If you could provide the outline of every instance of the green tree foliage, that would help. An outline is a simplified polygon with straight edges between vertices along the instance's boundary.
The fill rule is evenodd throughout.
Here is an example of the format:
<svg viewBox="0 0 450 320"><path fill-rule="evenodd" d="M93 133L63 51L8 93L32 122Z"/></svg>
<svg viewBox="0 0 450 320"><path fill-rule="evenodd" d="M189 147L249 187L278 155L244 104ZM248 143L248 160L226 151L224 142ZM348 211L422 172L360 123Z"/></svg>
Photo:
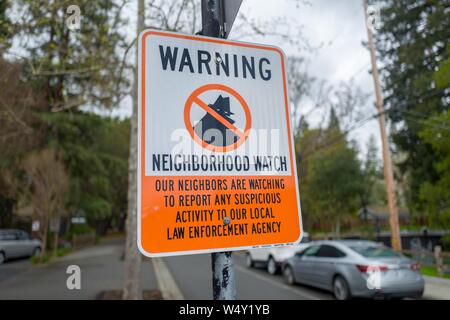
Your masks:
<svg viewBox="0 0 450 320"><path fill-rule="evenodd" d="M11 36L16 41L14 47L9 49L9 57L22 57L21 62L0 62L0 147L3 152L0 159L0 170L7 173L0 178L0 206L10 213L23 192L20 188L6 188L13 179L23 180L23 173L18 163L29 153L52 147L61 154L70 176L70 189L68 203L69 215L84 211L90 222L97 225L115 219L125 211L126 201L129 124L125 121L109 119L78 111L77 106L110 108L116 106L129 88L125 77L128 65L124 64L126 48L124 28L126 22L120 12L126 3L113 0L45 0L0 1L0 37ZM78 5L81 10L80 30L71 30L66 22L70 15L65 11L71 5Z"/></svg>
<svg viewBox="0 0 450 320"><path fill-rule="evenodd" d="M405 160L399 164L403 174L407 172L410 174L410 201L416 209L423 210L421 188L424 183L433 185L440 180L441 173L436 170L435 162L437 150L429 143L425 143L420 133L425 129L428 123L425 119L448 109L448 104L450 91L448 87L448 54L448 40L450 36L450 17L449 2L440 0L381 0L376 2L382 4L382 27L376 34L378 57L383 64L382 72L384 83L384 89L389 118L394 125L392 134L393 140L398 150L406 155ZM435 70L441 70L437 75Z"/></svg>
<svg viewBox="0 0 450 320"><path fill-rule="evenodd" d="M363 169L364 181L363 187L362 204L366 206L386 206L386 194L383 174L381 165L380 160L378 156L378 150L376 145L374 136L372 135L369 140L367 144L367 151Z"/></svg>
<svg viewBox="0 0 450 320"><path fill-rule="evenodd" d="M429 126L419 133L420 136L427 144L431 146L436 157L434 164L434 168L439 176L438 180L434 183L426 182L421 185L420 192L420 198L425 204L428 213L427 217L430 225L442 228L450 228L450 129L442 130L441 126L450 124L450 111L441 115L433 117L428 121L433 123L433 126Z"/></svg>
<svg viewBox="0 0 450 320"><path fill-rule="evenodd" d="M129 121L103 117L89 113L81 112L70 113L45 114L42 119L49 127L49 144L57 146L64 151L64 159L70 174L70 192L69 207L74 211L82 210L92 225L98 225L106 221L116 220L126 212L126 197L128 178L128 171Z"/></svg>
<svg viewBox="0 0 450 320"><path fill-rule="evenodd" d="M22 158L42 144L42 138L40 122L36 115L40 111L45 107L42 95L38 92L28 83L22 78L22 65L17 62L9 62L0 57L0 175L0 227L4 227L11 226L14 220L13 209L17 204L20 193L24 191L20 180L21 174L21 164Z"/></svg>
<svg viewBox="0 0 450 320"><path fill-rule="evenodd" d="M339 127L339 121L332 109L328 128L322 131L317 129L310 130L306 128L301 141L307 149L314 148L309 154L304 154L302 158L304 169L300 172L305 173L301 181L302 203L305 213L316 220L328 221L335 225L334 231L339 237L341 222L345 216L354 215L356 211L361 205L361 196L363 192L363 174L361 170L361 165L357 157L357 149L344 139L337 139L342 137L342 133Z"/></svg>
<svg viewBox="0 0 450 320"><path fill-rule="evenodd" d="M46 92L49 110L58 111L85 105L108 107L115 106L126 86L122 65L123 57L121 53L126 47L123 30L125 23L120 14L125 1L119 6L118 1L110 0L48 0L44 1L28 0L19 0L14 3L16 16L21 18L18 22L19 30L16 35L31 67L31 75L41 83L41 90ZM78 5L81 11L80 30L70 30L67 24L69 16L65 10L71 5Z"/></svg>
<svg viewBox="0 0 450 320"><path fill-rule="evenodd" d="M447 59L442 61L439 65L439 68L434 75L434 79L436 83L438 88L444 89L449 87L450 85L450 46L447 42L446 49L446 53Z"/></svg>

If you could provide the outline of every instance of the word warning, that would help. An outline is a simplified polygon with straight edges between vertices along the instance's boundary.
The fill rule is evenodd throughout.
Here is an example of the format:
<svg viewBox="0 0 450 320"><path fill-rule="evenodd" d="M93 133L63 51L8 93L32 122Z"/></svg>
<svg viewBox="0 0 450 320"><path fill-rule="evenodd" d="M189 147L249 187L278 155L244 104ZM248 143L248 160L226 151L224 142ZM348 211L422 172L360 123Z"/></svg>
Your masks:
<svg viewBox="0 0 450 320"><path fill-rule="evenodd" d="M142 253L148 256L162 256L240 250L264 246L296 244L301 240L302 228L295 157L289 114L284 53L277 47L152 30L146 30L139 36L139 88L138 142L138 245Z"/></svg>

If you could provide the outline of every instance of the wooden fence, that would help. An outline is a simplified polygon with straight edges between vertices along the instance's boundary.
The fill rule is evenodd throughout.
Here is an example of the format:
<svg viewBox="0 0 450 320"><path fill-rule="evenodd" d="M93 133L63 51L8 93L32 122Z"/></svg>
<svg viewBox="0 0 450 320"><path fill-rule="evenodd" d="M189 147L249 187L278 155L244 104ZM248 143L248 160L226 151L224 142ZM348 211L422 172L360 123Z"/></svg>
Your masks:
<svg viewBox="0 0 450 320"><path fill-rule="evenodd" d="M442 277L446 273L450 273L450 264L447 262L450 261L450 252L443 252L441 246L434 246L434 252L429 251L424 249L416 250L403 250L402 253L410 256L414 259L418 260L419 263L423 265L435 266L438 273L438 275Z"/></svg>
<svg viewBox="0 0 450 320"><path fill-rule="evenodd" d="M74 235L72 239L72 248L75 249L81 248L87 246L95 244L96 240L96 235L95 231L92 231L92 232L84 234L78 235Z"/></svg>

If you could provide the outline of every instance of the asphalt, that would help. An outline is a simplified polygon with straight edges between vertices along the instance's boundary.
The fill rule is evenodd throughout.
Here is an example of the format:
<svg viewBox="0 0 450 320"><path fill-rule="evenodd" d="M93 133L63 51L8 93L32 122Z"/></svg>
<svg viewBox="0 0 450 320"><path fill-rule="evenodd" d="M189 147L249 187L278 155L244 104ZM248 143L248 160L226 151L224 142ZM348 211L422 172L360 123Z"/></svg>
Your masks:
<svg viewBox="0 0 450 320"><path fill-rule="evenodd" d="M114 239L103 242L99 245L81 250L48 264L39 266L32 266L28 260L19 260L8 262L0 266L0 299L85 299L90 300L95 299L102 290L116 290L123 287L123 263L121 259L123 254L123 239ZM151 261L143 261L141 279L143 290L151 290L157 287ZM69 265L78 265L81 270L81 290L69 290L66 285L67 277L66 270Z"/></svg>
<svg viewBox="0 0 450 320"><path fill-rule="evenodd" d="M0 266L0 300L9 299L96 299L101 291L122 289L123 283L123 262L124 238L104 240L98 245L83 249L45 265L35 266L30 263L28 259L9 261ZM153 259L144 258L142 262L141 277L142 290L160 289L166 298L197 300L208 300L212 299L211 270L211 256L206 254ZM237 299L246 300L323 300L334 299L330 293L302 285L291 286L284 283L283 278L279 275L269 275L262 265L248 269L245 265L245 255L241 252L233 253L235 269ZM426 297L431 298L449 299L441 293L447 291L450 286L448 282L433 280L426 279ZM68 290L66 284L68 275L66 271L69 265L78 265L81 270L81 290ZM158 273L153 269L156 265Z"/></svg>
<svg viewBox="0 0 450 320"><path fill-rule="evenodd" d="M106 290L116 290L121 288L123 284L123 239L110 239L92 247L83 249L45 265L34 266L26 259L10 261L0 266L0 299L96 299L100 292ZM234 253L237 294L237 299L285 299L289 300L332 299L330 294L307 287L295 286L289 286L284 283L281 276L271 276L261 268L247 269L244 264L244 255L240 253ZM211 279L211 261L210 255L192 255L166 258L162 259L165 270L163 274L176 284L183 298L195 300L204 299L208 300L212 298ZM142 289L147 290L158 289L164 281L155 278L162 272L155 273L152 259L143 258L141 276ZM81 270L81 290L69 290L66 285L67 277L66 270L69 265L78 265Z"/></svg>
<svg viewBox="0 0 450 320"><path fill-rule="evenodd" d="M284 283L283 278L279 275L272 276L266 272L263 266L250 269L245 266L245 256L239 252L233 254L235 267L236 285L237 299L244 300L313 300L332 299L332 295L326 292L300 285L290 286ZM206 300L211 299L212 295L211 275L211 259L209 254L181 256L166 258L164 260L185 298L193 300Z"/></svg>

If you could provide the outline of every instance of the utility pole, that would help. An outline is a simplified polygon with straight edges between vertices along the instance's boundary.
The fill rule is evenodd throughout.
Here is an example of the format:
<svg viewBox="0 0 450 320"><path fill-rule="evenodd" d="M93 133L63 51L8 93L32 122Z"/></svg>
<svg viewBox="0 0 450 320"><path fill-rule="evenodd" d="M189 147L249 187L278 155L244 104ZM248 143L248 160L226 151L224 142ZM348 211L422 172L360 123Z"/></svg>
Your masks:
<svg viewBox="0 0 450 320"><path fill-rule="evenodd" d="M233 262L232 252L222 252L220 253L212 253L211 257L212 267L212 278L213 300L236 300L235 277ZM202 35L213 37L224 37L225 33L224 26L223 4L222 0L202 0L201 4L202 16Z"/></svg>
<svg viewBox="0 0 450 320"><path fill-rule="evenodd" d="M133 73L132 102L132 106L130 142L128 181L128 205L126 225L126 239L124 259L124 279L123 294L122 298L125 300L138 300L142 299L142 292L140 286L141 256L137 247L137 155L138 105L138 49L137 41L139 34L144 28L145 9L144 0L138 0L137 26L136 37L135 67Z"/></svg>
<svg viewBox="0 0 450 320"><path fill-rule="evenodd" d="M402 251L400 232L398 215L398 211L396 203L395 190L395 184L392 167L388 139L386 131L385 117L385 113L382 93L377 66L375 48L373 38L373 34L369 19L368 9L369 11L368 0L363 0L364 4L364 9L368 39L368 44L370 52L372 68L372 73L375 90L376 104L379 114L379 121L382 144L382 151L384 167L384 175L386 187L391 233L391 243L393 250Z"/></svg>

